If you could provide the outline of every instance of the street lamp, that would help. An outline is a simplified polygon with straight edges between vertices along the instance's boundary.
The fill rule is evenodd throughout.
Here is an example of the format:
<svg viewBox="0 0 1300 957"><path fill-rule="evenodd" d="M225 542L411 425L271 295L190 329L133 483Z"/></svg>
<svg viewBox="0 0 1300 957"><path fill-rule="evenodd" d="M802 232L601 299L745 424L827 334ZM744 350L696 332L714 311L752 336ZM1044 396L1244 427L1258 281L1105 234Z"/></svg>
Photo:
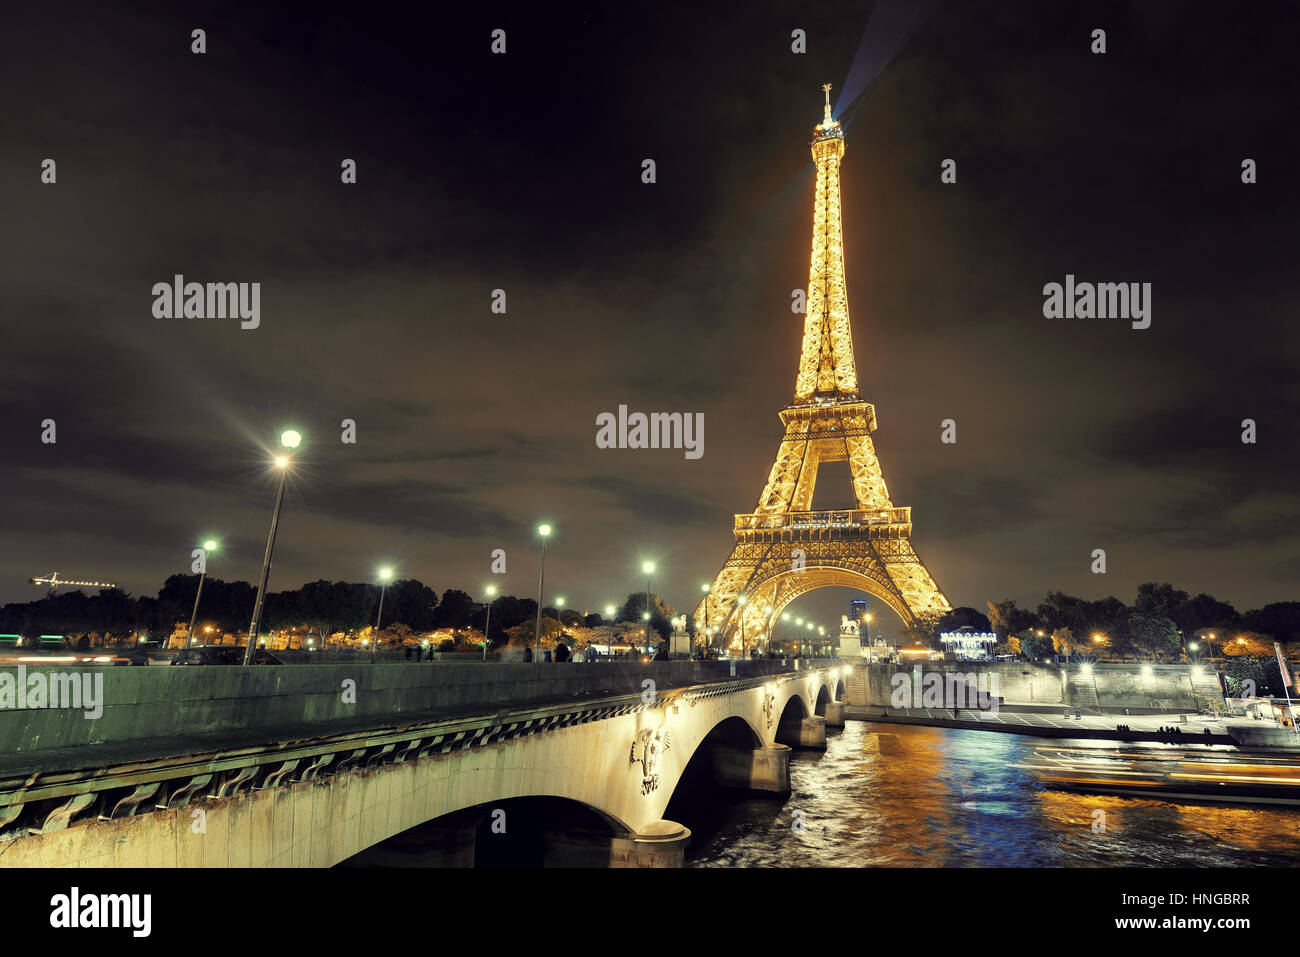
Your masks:
<svg viewBox="0 0 1300 957"><path fill-rule="evenodd" d="M393 570L389 567L385 567L378 570L378 576L381 582L381 595L378 609L378 613L374 637L374 642L372 645L372 663L374 663L379 642L379 634L382 622L382 612L384 597L387 585L393 576Z"/></svg>
<svg viewBox="0 0 1300 957"><path fill-rule="evenodd" d="M535 641L534 662L541 659L540 641L540 631L542 612L542 602L544 575L544 566L547 540L553 530L549 524L543 524L538 526L538 533L542 540L542 546L539 570L539 585L537 605L537 615L535 633Z"/></svg>
<svg viewBox="0 0 1300 957"><path fill-rule="evenodd" d="M193 645L194 626L201 593L206 574L207 557L218 549L218 543L213 540L207 540L203 543L204 559L188 632L187 647Z"/></svg>
<svg viewBox="0 0 1300 957"><path fill-rule="evenodd" d="M274 464L281 473L257 591L246 650L244 665L254 664L268 577L278 525L283 496L291 461L288 455L282 454L275 457ZM290 450L295 449L301 444L301 434L294 430L287 430L279 437L282 448Z"/></svg>
<svg viewBox="0 0 1300 957"><path fill-rule="evenodd" d="M704 641L706 648L703 654L708 655L707 647L712 644L709 639L709 614L708 601L712 586L708 583L702 583L701 590L704 595L703 602L704 615L703 616L703 627ZM693 651L693 641L692 643L692 653Z"/></svg>
<svg viewBox="0 0 1300 957"><path fill-rule="evenodd" d="M745 613L748 602L748 597L742 594L737 599L737 605L740 609L739 624L739 628L741 636L741 658L744 659L745 655L745 641L746 637L745 628Z"/></svg>
<svg viewBox="0 0 1300 957"><path fill-rule="evenodd" d="M642 563L642 570L646 575L646 622L645 645L645 652L648 657L649 654L651 613L650 596L650 576L655 572L655 564L649 560Z"/></svg>
<svg viewBox="0 0 1300 957"><path fill-rule="evenodd" d="M489 584L485 590L489 599L487 605L483 646L483 661L486 662L486 657L489 639L490 629L490 617L492 604L497 591L495 586Z"/></svg>
<svg viewBox="0 0 1300 957"><path fill-rule="evenodd" d="M605 616L609 623L608 656L611 660L613 657L613 651L612 647L614 632L614 617L617 613L617 607L611 604L605 605Z"/></svg>

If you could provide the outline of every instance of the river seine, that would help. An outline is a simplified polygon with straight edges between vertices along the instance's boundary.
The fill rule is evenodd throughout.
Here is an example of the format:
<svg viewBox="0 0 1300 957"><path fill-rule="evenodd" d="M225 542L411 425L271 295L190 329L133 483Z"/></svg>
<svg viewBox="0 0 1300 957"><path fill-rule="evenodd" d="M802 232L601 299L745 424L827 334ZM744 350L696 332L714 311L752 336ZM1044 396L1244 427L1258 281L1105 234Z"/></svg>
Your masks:
<svg viewBox="0 0 1300 957"><path fill-rule="evenodd" d="M1183 867L1295 866L1300 863L1300 809L1192 804L1063 792L1043 785L1032 770L1022 769L1039 746L1062 743L1013 734L849 721L843 730L830 730L826 752L796 751L791 760L792 793L787 797L764 798L714 787L704 774L691 775L676 792L665 817L689 826L694 833L686 864L697 867L824 867L847 866L1070 867L1158 866Z"/></svg>

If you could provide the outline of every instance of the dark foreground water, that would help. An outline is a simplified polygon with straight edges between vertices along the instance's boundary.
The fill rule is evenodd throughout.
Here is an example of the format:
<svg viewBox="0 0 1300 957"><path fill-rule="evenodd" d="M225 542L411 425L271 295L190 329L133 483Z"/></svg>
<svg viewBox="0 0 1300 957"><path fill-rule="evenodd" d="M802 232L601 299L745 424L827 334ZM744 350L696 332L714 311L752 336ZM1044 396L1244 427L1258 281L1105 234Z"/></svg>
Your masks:
<svg viewBox="0 0 1300 957"><path fill-rule="evenodd" d="M691 866L794 867L875 866L1084 866L1152 866L1199 867L1300 865L1300 809L1189 804L1064 792L1042 784L1034 771L1015 767L1031 761L1035 749L1054 742L1020 735L913 726L849 722L843 731L831 730L826 752L795 752L791 762L792 794L785 798L758 798L714 787L703 774L693 775L675 795L667 817L691 827L694 835L687 862Z"/></svg>

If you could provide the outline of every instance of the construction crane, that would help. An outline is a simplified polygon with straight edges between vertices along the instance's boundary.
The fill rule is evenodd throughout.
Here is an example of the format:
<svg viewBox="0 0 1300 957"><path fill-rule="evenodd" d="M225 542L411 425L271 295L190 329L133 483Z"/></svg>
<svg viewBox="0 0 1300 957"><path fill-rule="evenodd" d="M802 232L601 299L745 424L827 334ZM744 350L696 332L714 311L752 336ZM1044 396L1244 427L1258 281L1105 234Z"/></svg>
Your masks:
<svg viewBox="0 0 1300 957"><path fill-rule="evenodd" d="M92 587L113 589L119 587L115 584L106 582L88 581L79 581L59 578L56 570L45 576L34 577L29 580L32 585L48 585L50 592L55 592L59 586L78 587Z"/></svg>

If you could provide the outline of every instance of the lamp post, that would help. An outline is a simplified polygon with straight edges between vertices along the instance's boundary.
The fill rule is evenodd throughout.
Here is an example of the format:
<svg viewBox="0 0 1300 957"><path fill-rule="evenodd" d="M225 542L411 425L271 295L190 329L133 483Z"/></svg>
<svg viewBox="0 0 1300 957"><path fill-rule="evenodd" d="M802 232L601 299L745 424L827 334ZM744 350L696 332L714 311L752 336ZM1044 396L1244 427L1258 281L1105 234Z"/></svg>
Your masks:
<svg viewBox="0 0 1300 957"><path fill-rule="evenodd" d="M281 454L274 459L274 463L280 474L276 499L256 595L255 604L249 632L244 664L250 665L254 664L268 577L278 525L283 495L291 461L289 455ZM287 450L296 449L301 443L301 434L294 430L287 430L280 436L280 445Z"/></svg>
<svg viewBox="0 0 1300 957"><path fill-rule="evenodd" d="M491 609L496 593L496 587L492 585L488 585L485 590L488 598L485 623L483 647L483 661L485 664L490 632L490 619Z"/></svg>
<svg viewBox="0 0 1300 957"><path fill-rule="evenodd" d="M739 628L741 636L741 658L745 658L745 613L749 598L745 595L740 595L737 599L737 605L740 609L739 624Z"/></svg>
<svg viewBox="0 0 1300 957"><path fill-rule="evenodd" d="M612 647L614 632L614 617L617 613L617 607L611 604L605 606L605 616L609 623L608 627L609 631L608 648L608 657L612 660L614 656Z"/></svg>
<svg viewBox="0 0 1300 957"><path fill-rule="evenodd" d="M208 540L203 543L204 559L188 632L186 646L192 646L194 635L194 627L202 589L206 574L207 557L217 549L218 543L213 540Z"/></svg>
<svg viewBox="0 0 1300 957"><path fill-rule="evenodd" d="M393 573L392 569L388 567L379 569L378 576L381 582L381 595L378 608L378 612L372 648L372 663L376 661L377 649L379 642L379 634L382 623L382 612L387 583L392 579Z"/></svg>
<svg viewBox="0 0 1300 957"><path fill-rule="evenodd" d="M650 640L650 631L652 616L650 601L650 576L655 572L655 564L650 561L645 561L642 566L642 570L646 575L646 621L645 644L645 652L647 656L650 654L649 646Z"/></svg>
<svg viewBox="0 0 1300 957"><path fill-rule="evenodd" d="M537 604L537 614L535 632L535 639L534 662L539 661L541 657L540 642L540 631L542 612L542 600L544 577L544 566L547 540L552 531L552 527L548 524L543 524L538 527L538 533L541 537L542 541L541 559L539 569L539 586Z"/></svg>
<svg viewBox="0 0 1300 957"><path fill-rule="evenodd" d="M709 615L708 602L711 591L711 585L708 583L702 583L701 587L704 595L703 601L704 613L703 631L705 648L706 646L705 655L709 653L707 649L711 644L709 629ZM691 648L693 657L693 641Z"/></svg>

